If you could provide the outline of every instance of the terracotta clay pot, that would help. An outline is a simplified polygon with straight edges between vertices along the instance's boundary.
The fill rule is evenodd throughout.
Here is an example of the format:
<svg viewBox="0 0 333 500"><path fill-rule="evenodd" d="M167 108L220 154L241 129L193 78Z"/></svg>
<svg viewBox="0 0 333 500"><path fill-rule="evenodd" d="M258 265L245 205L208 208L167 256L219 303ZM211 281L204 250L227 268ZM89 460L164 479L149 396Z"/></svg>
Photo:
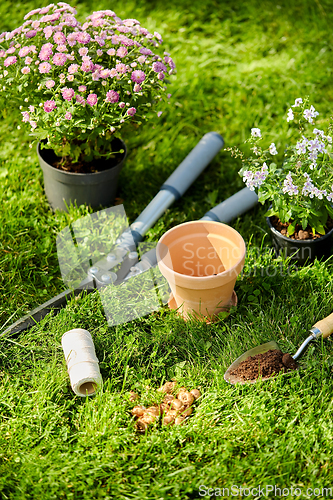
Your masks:
<svg viewBox="0 0 333 500"><path fill-rule="evenodd" d="M211 320L218 314L236 304L236 297L234 287L236 280L244 265L246 249L244 240L238 232L226 224L208 221L195 221L178 225L165 233L159 241L156 249L159 269L170 285L173 296L173 302L171 307L177 308L185 319L193 315L202 319Z"/></svg>

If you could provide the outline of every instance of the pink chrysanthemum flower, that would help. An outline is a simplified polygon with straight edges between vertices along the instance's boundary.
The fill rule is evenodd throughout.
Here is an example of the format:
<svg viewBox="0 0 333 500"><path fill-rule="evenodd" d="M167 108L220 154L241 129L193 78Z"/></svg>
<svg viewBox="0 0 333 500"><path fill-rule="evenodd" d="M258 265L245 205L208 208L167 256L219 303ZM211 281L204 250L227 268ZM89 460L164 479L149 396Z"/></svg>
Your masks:
<svg viewBox="0 0 333 500"><path fill-rule="evenodd" d="M122 110L125 106L125 102L120 102L119 105L119 106Z"/></svg>
<svg viewBox="0 0 333 500"><path fill-rule="evenodd" d="M110 75L110 71L109 69L105 69L101 71L100 72L100 77L104 79L108 78Z"/></svg>
<svg viewBox="0 0 333 500"><path fill-rule="evenodd" d="M46 40L47 39L51 37L53 32L53 28L52 26L48 26L44 28L43 31L45 35Z"/></svg>
<svg viewBox="0 0 333 500"><path fill-rule="evenodd" d="M67 45L58 45L57 48L58 52L66 52L68 50L66 46ZM68 57L69 59L69 56Z"/></svg>
<svg viewBox="0 0 333 500"><path fill-rule="evenodd" d="M40 64L39 64L38 68L40 73L47 73L51 70L51 66L48 62L44 62Z"/></svg>
<svg viewBox="0 0 333 500"><path fill-rule="evenodd" d="M127 33L130 32L129 28L125 26L116 26L116 28L119 32L123 33Z"/></svg>
<svg viewBox="0 0 333 500"><path fill-rule="evenodd" d="M125 57L128 53L128 49L125 47L119 47L119 48L116 53L117 56L121 58Z"/></svg>
<svg viewBox="0 0 333 500"><path fill-rule="evenodd" d="M113 90L111 90L106 93L106 97L105 101L111 103L117 103L119 100L119 93Z"/></svg>
<svg viewBox="0 0 333 500"><path fill-rule="evenodd" d="M111 48L113 49L109 49L107 52L108 55L110 56L114 56L116 52L115 49Z"/></svg>
<svg viewBox="0 0 333 500"><path fill-rule="evenodd" d="M81 96L77 94L75 96L77 102L80 104L84 105L85 103L85 99Z"/></svg>
<svg viewBox="0 0 333 500"><path fill-rule="evenodd" d="M161 73L158 73L157 77L159 80L163 80L165 78L165 74L163 72L159 72Z"/></svg>
<svg viewBox="0 0 333 500"><path fill-rule="evenodd" d="M103 54L103 50L99 49L96 51L96 52L98 56L102 56Z"/></svg>
<svg viewBox="0 0 333 500"><path fill-rule="evenodd" d="M17 57L15 56L9 56L11 57L7 57L4 61L4 66L7 67L11 65L16 63L17 61Z"/></svg>
<svg viewBox="0 0 333 500"><path fill-rule="evenodd" d="M72 114L70 112L66 112L65 116L63 117L67 120L71 120L72 118Z"/></svg>
<svg viewBox="0 0 333 500"><path fill-rule="evenodd" d="M23 122L28 122L30 120L30 116L28 112L21 112L23 118L22 119Z"/></svg>
<svg viewBox="0 0 333 500"><path fill-rule="evenodd" d="M26 20L30 17L36 14L40 13L41 9L40 8L36 8L38 9L35 9L31 11L27 14L24 16L24 20Z"/></svg>
<svg viewBox="0 0 333 500"><path fill-rule="evenodd" d="M136 112L136 108L132 107L127 110L127 114L130 116L134 116Z"/></svg>
<svg viewBox="0 0 333 500"><path fill-rule="evenodd" d="M142 89L140 85L136 83L133 88L133 91L136 93L141 92Z"/></svg>
<svg viewBox="0 0 333 500"><path fill-rule="evenodd" d="M131 27L137 24L138 25L140 25L140 22L138 20L134 19L130 18L132 19L127 19L123 21L124 25L128 27Z"/></svg>
<svg viewBox="0 0 333 500"><path fill-rule="evenodd" d="M85 85L80 85L78 88L79 91L81 92L85 92L87 88Z"/></svg>
<svg viewBox="0 0 333 500"><path fill-rule="evenodd" d="M167 69L165 65L161 62L154 62L152 66L153 71L157 73L166 72L167 72Z"/></svg>
<svg viewBox="0 0 333 500"><path fill-rule="evenodd" d="M49 5L49 6L41 8L42 9L37 9L39 10L39 14L42 15L44 15L48 13L52 5Z"/></svg>
<svg viewBox="0 0 333 500"><path fill-rule="evenodd" d="M57 32L53 35L53 39L56 44L60 45L64 45L66 42L66 36L61 32Z"/></svg>
<svg viewBox="0 0 333 500"><path fill-rule="evenodd" d="M55 21L59 19L61 14L60 12L55 12L54 14L48 15L43 16L40 20L40 22L51 22Z"/></svg>
<svg viewBox="0 0 333 500"><path fill-rule="evenodd" d="M26 38L33 38L35 35L36 37L37 31L35 30L31 30L29 31L25 34Z"/></svg>
<svg viewBox="0 0 333 500"><path fill-rule="evenodd" d="M132 81L140 84L141 83L144 81L146 76L144 72L140 70L134 70L131 75L131 79Z"/></svg>
<svg viewBox="0 0 333 500"><path fill-rule="evenodd" d="M92 62L88 60L89 61L84 61L81 66L81 70L85 72L88 72L93 70L94 66Z"/></svg>
<svg viewBox="0 0 333 500"><path fill-rule="evenodd" d="M53 100L49 100L44 103L44 111L48 113L53 111L56 107L56 102Z"/></svg>
<svg viewBox="0 0 333 500"><path fill-rule="evenodd" d="M65 87L61 90L62 96L65 100L71 101L74 96L75 93L73 89Z"/></svg>
<svg viewBox="0 0 333 500"><path fill-rule="evenodd" d="M116 69L118 73L125 74L127 72L127 68L125 64L121 63L120 64L116 64Z"/></svg>
<svg viewBox="0 0 333 500"><path fill-rule="evenodd" d="M6 53L5 54L5 50L0 50L0 57L5 57Z"/></svg>
<svg viewBox="0 0 333 500"><path fill-rule="evenodd" d="M33 59L30 57L26 57L25 59L25 63L26 65L30 65L32 63Z"/></svg>
<svg viewBox="0 0 333 500"><path fill-rule="evenodd" d="M105 45L105 40L101 37L99 36L95 36L95 40L101 47Z"/></svg>
<svg viewBox="0 0 333 500"><path fill-rule="evenodd" d="M169 58L165 58L166 63L167 63L172 70L176 68L176 66L174 62L171 57L167 57Z"/></svg>
<svg viewBox="0 0 333 500"><path fill-rule="evenodd" d="M71 64L68 69L68 71L70 74L74 74L77 73L77 72L79 68L78 64Z"/></svg>
<svg viewBox="0 0 333 500"><path fill-rule="evenodd" d="M92 26L96 27L101 26L105 23L104 22L102 19L97 19L92 21Z"/></svg>
<svg viewBox="0 0 333 500"><path fill-rule="evenodd" d="M14 47L10 47L6 52L8 55L13 54L15 52L16 48Z"/></svg>
<svg viewBox="0 0 333 500"><path fill-rule="evenodd" d="M42 46L38 56L40 60L44 60L42 61L49 60L49 59L53 53L52 51L53 45L54 44L48 43L47 43Z"/></svg>
<svg viewBox="0 0 333 500"><path fill-rule="evenodd" d="M141 48L140 48L139 52L143 55L153 55L153 52L149 49L143 47Z"/></svg>
<svg viewBox="0 0 333 500"><path fill-rule="evenodd" d="M19 52L18 55L21 57L25 57L29 54L30 50L30 48L28 47L22 47Z"/></svg>
<svg viewBox="0 0 333 500"><path fill-rule="evenodd" d="M45 84L45 85L48 89L53 88L55 84L54 80L48 80Z"/></svg>
<svg viewBox="0 0 333 500"><path fill-rule="evenodd" d="M82 57L87 55L88 53L88 49L89 48L83 47L79 49L79 55Z"/></svg>
<svg viewBox="0 0 333 500"><path fill-rule="evenodd" d="M79 32L77 35L77 40L79 43L86 44L91 40L91 36L86 32Z"/></svg>
<svg viewBox="0 0 333 500"><path fill-rule="evenodd" d="M89 94L87 98L87 104L89 104L91 106L98 104L97 103L98 98L96 94Z"/></svg>
<svg viewBox="0 0 333 500"><path fill-rule="evenodd" d="M68 44L72 47L76 44L76 38L77 34L75 33L71 33L67 35L67 40Z"/></svg>
<svg viewBox="0 0 333 500"><path fill-rule="evenodd" d="M54 58L52 60L54 64L58 66L62 66L66 63L67 59L66 55L62 53L57 53L52 57Z"/></svg>
<svg viewBox="0 0 333 500"><path fill-rule="evenodd" d="M119 35L119 40L121 44L127 47L133 46L135 42L131 39L127 37L124 35Z"/></svg>

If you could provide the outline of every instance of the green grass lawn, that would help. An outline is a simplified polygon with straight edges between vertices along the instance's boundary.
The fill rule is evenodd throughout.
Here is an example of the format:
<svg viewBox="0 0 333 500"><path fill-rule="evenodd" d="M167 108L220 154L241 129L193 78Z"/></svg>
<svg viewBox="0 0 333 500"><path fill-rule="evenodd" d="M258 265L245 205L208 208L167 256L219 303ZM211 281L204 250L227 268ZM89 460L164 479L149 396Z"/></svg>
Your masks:
<svg viewBox="0 0 333 500"><path fill-rule="evenodd" d="M264 215L266 208L259 206L232 223L245 239L248 251L243 274L237 280L238 307L228 318L213 325L184 321L167 308L120 326L108 328L98 292L71 301L58 315L48 315L40 324L16 337L0 337L0 499L198 499L228 487L234 498L244 498L240 488L268 488L266 498L279 497L270 486L289 489L284 498L296 498L290 488L302 493L300 498L325 498L327 492L321 488L333 488L332 451L333 427L333 391L331 341L318 342L309 347L299 372L264 383L242 387L228 385L222 378L227 367L244 351L274 338L285 352L294 353L314 323L332 312L333 262L317 262L297 270L273 255ZM333 3L329 0L230 1L226 0L162 0L85 1L75 2L82 19L95 10L111 8L122 18L137 18L147 29L160 31L179 71L171 86L171 104L161 117L124 138L130 154L119 180L118 198L123 201L129 221L133 222L166 179L206 132L214 130L224 136L226 146L239 145L249 134L251 127L261 127L268 143L275 142L281 160L288 140L286 112L296 98L308 95L319 113L318 126L333 113ZM91 212L86 206L71 207L69 213L51 212L43 191L43 180L34 149L29 149L29 136L16 128L21 124L19 112L14 110L0 121L0 325L7 326L33 308L64 290L56 254L56 236L65 226ZM172 226L202 217L206 211L244 186L237 172L240 164L223 150L181 200L174 204L148 233L145 240L156 241ZM188 388L200 387L203 395L185 426L153 429L143 436L136 434L127 394L132 388L148 399L147 386L156 387L173 377ZM93 336L104 382L103 390L94 398L76 398L70 387L60 341L63 333L72 328L86 328ZM13 3L5 0L0 4L0 32L15 29L28 11L41 5L34 1Z"/></svg>

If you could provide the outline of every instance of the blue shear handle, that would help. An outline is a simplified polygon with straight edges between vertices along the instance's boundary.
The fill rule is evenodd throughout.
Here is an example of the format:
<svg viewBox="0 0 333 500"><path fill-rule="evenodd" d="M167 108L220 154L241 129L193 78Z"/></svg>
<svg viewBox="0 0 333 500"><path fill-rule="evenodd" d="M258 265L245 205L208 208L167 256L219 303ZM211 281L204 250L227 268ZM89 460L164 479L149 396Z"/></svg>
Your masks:
<svg viewBox="0 0 333 500"><path fill-rule="evenodd" d="M216 132L208 132L203 137L195 147L165 182L158 193L130 227L133 237L137 244L144 235L155 223L163 214L166 209L176 200L179 199L199 175L207 166L223 146L224 144L223 138Z"/></svg>
<svg viewBox="0 0 333 500"><path fill-rule="evenodd" d="M247 188L242 189L209 211L203 216L201 220L215 221L220 222L229 223L235 218L241 215L249 210L255 206L258 202L258 197L255 192Z"/></svg>
<svg viewBox="0 0 333 500"><path fill-rule="evenodd" d="M221 135L216 132L210 132L205 134L199 142L178 167L165 182L161 188L161 190L167 190L173 194L177 200L179 199L211 161L224 145L224 141Z"/></svg>

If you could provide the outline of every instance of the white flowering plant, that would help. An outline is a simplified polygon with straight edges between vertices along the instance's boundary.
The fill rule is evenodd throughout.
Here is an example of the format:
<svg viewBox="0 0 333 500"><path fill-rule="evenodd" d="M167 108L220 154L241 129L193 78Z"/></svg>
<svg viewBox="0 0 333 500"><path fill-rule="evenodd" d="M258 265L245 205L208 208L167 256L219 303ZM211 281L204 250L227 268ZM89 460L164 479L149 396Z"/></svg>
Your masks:
<svg viewBox="0 0 333 500"><path fill-rule="evenodd" d="M300 137L296 144L286 146L283 162L279 167L273 158L278 152L273 142L269 147L263 148L259 144L263 139L260 128L252 128L250 138L245 141L250 144L254 155L246 158L243 152L236 148L227 148L233 156L242 158L242 167L239 172L247 186L252 191L257 190L259 201L263 203L270 201L271 207L265 216L276 216L283 224L288 223L287 235L292 236L295 232L296 225L301 226L304 231L309 226L313 233L324 235L328 217L333 218L333 210L332 206L333 196L332 122L329 124L326 131L314 127L316 118L319 114L309 102L309 98L297 98L287 114L287 121L297 126Z"/></svg>
<svg viewBox="0 0 333 500"><path fill-rule="evenodd" d="M3 108L8 108L8 102L21 110L22 120L30 129L30 135L44 143L44 147L52 149L59 157L71 159L74 163L80 161L88 162L93 159L110 156L113 136L120 135L122 127L128 122L140 124L149 117L149 111L158 108L160 101L167 101L172 95L166 93L166 78L175 72L175 65L169 53L161 51L162 37L158 32L151 33L135 19L121 19L111 10L98 11L87 17L82 25L76 18L76 10L66 3L61 2L28 12L22 25L10 32L0 34L0 98ZM156 109L157 115L161 115L163 111Z"/></svg>

